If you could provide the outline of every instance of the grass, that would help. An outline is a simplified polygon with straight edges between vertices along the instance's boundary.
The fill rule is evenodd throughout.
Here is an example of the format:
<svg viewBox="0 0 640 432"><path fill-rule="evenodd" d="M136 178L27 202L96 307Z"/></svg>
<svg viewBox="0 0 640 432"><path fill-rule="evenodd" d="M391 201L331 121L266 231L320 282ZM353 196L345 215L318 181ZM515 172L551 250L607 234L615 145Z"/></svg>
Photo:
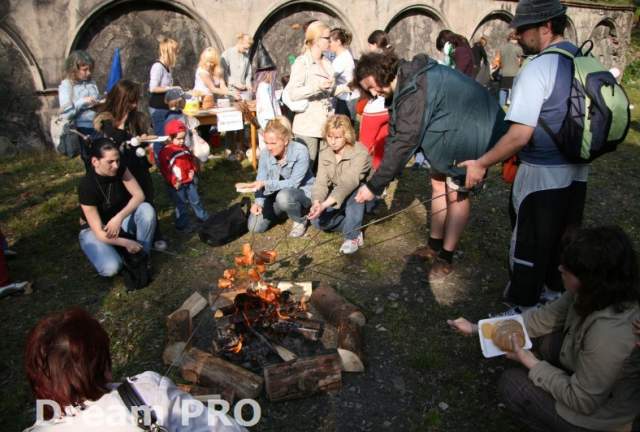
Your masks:
<svg viewBox="0 0 640 432"><path fill-rule="evenodd" d="M121 279L105 280L95 276L77 243L79 209L75 189L84 169L78 161L47 154L0 160L0 222L20 258L9 262L11 277L35 281L34 294L0 299L3 341L0 351L0 431L21 430L33 421L33 404L22 368L22 351L26 333L42 315L79 304L97 316L110 334L115 378L147 370L166 371L160 360L164 342L164 318L196 289L205 295L243 242L254 240L257 247L277 247L281 257L292 255L287 264L273 270L273 277L301 280L321 280L331 284L366 313L365 348L368 357L366 374L345 376L342 393L277 404L261 399L264 416L256 430L321 430L350 429L377 430L390 420L394 429L428 431L491 430L516 431L520 429L498 406L494 386L501 371L511 363L503 359L486 360L481 357L476 339L458 337L447 330L444 320L462 315L475 320L502 309L499 298L507 276L504 265L510 232L506 207L509 188L498 179L495 169L489 176L488 188L473 200L472 220L460 243L459 277L446 286L429 286L422 263L403 261L403 255L426 240L426 208L414 204L429 197L427 173L409 171L390 189L389 212L410 206L411 210L366 229L366 246L354 256L337 255L341 236L310 231L304 239L286 239L289 224L277 226L263 235L248 236L222 248L210 248L194 237L179 236L172 228L172 208L162 193L158 193L161 221L174 255L154 254L155 279L148 288L131 294L124 292ZM616 152L601 158L592 165L584 225L620 224L640 248L640 84L632 83L625 88L636 107L632 112L633 124L626 141ZM208 163L199 188L206 207L213 212L239 200L232 183L253 178L251 169L219 160ZM163 191L159 178L155 178L157 191ZM449 405L445 411L439 407L441 401ZM174 371L170 376L181 381Z"/></svg>

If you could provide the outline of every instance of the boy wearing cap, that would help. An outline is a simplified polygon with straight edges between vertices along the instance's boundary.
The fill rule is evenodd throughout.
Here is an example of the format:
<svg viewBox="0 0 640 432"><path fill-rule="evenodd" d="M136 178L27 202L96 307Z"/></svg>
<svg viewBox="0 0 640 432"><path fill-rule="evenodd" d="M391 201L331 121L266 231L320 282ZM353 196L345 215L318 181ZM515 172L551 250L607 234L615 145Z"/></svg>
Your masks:
<svg viewBox="0 0 640 432"><path fill-rule="evenodd" d="M166 123L164 131L171 141L162 148L159 154L159 168L169 187L169 193L176 207L176 219L175 226L178 231L189 231L189 222L187 204L189 204L200 222L206 221L209 216L202 206L197 189L197 174L198 166L194 156L185 144L187 129L184 123L176 118Z"/></svg>

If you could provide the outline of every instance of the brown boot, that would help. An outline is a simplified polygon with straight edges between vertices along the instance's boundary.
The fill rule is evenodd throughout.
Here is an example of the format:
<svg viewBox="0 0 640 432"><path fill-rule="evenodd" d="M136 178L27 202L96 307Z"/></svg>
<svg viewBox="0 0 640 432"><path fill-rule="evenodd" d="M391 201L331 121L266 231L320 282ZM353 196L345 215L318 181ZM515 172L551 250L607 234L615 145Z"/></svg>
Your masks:
<svg viewBox="0 0 640 432"><path fill-rule="evenodd" d="M426 246L421 246L416 249L410 254L404 257L409 258L416 257L424 260L428 262L431 262L438 257L438 252L430 247L429 245L424 245Z"/></svg>
<svg viewBox="0 0 640 432"><path fill-rule="evenodd" d="M453 265L442 258L436 257L430 269L428 276L430 282L435 282L442 281L454 272Z"/></svg>

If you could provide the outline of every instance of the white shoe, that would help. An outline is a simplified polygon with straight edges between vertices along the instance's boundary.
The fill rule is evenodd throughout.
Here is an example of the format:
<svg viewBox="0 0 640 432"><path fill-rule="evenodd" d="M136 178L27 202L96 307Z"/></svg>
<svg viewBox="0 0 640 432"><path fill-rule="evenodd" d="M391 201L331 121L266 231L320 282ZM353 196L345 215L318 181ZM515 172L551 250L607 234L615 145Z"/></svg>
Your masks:
<svg viewBox="0 0 640 432"><path fill-rule="evenodd" d="M163 240L158 240L154 242L153 247L154 250L159 251L161 252L166 250L168 245L167 246L167 242Z"/></svg>
<svg viewBox="0 0 640 432"><path fill-rule="evenodd" d="M2 297L16 293L21 292L28 294L32 293L31 282L25 281L21 281L12 283L11 283L0 288L0 297Z"/></svg>
<svg viewBox="0 0 640 432"><path fill-rule="evenodd" d="M363 246L364 242L363 241L363 236L362 231L356 239L346 239L341 246L339 252L343 254L352 254L356 252L359 248Z"/></svg>
<svg viewBox="0 0 640 432"><path fill-rule="evenodd" d="M307 222L299 222L293 221L292 228L290 232L289 233L289 237L296 238L302 237L305 234L307 226Z"/></svg>
<svg viewBox="0 0 640 432"><path fill-rule="evenodd" d="M494 317L503 317L516 315L520 315L527 311L531 309L536 309L541 307L542 306L539 302L538 304L531 306L524 306L516 305L512 307L506 311L495 315L492 316Z"/></svg>
<svg viewBox="0 0 640 432"><path fill-rule="evenodd" d="M544 304L549 303L556 300L562 296L563 294L562 292L551 290L545 286L541 294L539 299L540 303Z"/></svg>

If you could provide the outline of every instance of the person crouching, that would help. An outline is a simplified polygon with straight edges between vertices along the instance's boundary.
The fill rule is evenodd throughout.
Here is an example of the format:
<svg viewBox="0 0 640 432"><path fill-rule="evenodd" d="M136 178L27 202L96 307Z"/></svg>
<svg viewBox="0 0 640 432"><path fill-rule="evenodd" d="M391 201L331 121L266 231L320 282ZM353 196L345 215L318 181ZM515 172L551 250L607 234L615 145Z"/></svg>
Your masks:
<svg viewBox="0 0 640 432"><path fill-rule="evenodd" d="M165 124L165 135L169 135L170 141L161 150L159 156L160 171L167 182L170 196L176 207L176 221L175 226L178 231L190 231L187 203L189 204L200 222L206 221L209 217L208 213L202 206L197 189L197 174L198 166L194 156L185 145L187 129L184 123L179 120L171 120Z"/></svg>

